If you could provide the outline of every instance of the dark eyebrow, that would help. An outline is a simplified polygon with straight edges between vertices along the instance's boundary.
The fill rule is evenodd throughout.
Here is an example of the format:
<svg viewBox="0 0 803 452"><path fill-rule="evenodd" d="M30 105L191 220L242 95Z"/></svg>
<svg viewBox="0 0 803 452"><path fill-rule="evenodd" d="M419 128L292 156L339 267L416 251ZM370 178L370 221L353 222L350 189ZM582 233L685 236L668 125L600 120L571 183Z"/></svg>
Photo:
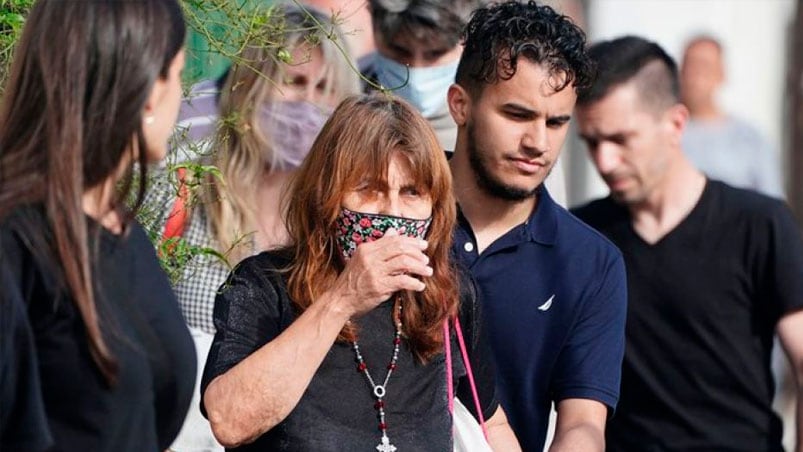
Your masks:
<svg viewBox="0 0 803 452"><path fill-rule="evenodd" d="M546 119L549 121L557 121L561 123L563 123L567 122L571 120L571 115L558 115L556 116L552 116Z"/></svg>
<svg viewBox="0 0 803 452"><path fill-rule="evenodd" d="M519 104L513 103L506 103L501 106L501 110L502 109L508 112L528 117L537 117L539 114L539 112Z"/></svg>
<svg viewBox="0 0 803 452"><path fill-rule="evenodd" d="M405 56L410 56L412 52L406 47L393 43L388 43L388 47L395 52L399 53Z"/></svg>
<svg viewBox="0 0 803 452"><path fill-rule="evenodd" d="M603 135L590 136L579 133L578 134L581 139L585 141L606 141L621 142L629 138L633 134L630 132L617 132L609 134Z"/></svg>

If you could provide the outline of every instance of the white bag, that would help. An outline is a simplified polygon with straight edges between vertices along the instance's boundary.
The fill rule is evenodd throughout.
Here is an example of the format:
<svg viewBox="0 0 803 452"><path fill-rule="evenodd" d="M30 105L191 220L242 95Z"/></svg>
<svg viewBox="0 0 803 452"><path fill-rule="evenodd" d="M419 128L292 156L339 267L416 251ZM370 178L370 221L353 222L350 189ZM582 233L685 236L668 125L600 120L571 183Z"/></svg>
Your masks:
<svg viewBox="0 0 803 452"><path fill-rule="evenodd" d="M477 421L464 405L455 397L453 409L453 430L454 452L490 452L492 451L485 438L481 427Z"/></svg>

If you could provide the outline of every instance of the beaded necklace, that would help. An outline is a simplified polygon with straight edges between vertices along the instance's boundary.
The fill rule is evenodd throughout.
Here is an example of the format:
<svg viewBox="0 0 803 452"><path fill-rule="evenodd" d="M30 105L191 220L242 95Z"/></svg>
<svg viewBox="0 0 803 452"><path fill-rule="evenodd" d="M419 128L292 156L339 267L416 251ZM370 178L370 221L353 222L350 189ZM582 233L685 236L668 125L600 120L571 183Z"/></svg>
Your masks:
<svg viewBox="0 0 803 452"><path fill-rule="evenodd" d="M373 395L376 399L374 407L378 412L379 423L378 427L382 434L380 444L376 446L376 450L380 452L395 452L397 449L390 441L387 435L387 425L385 421L384 400L386 393L386 388L392 372L396 369L401 340L401 333L402 325L401 320L402 304L398 301L398 316L394 318L395 332L393 342L394 345L392 357L387 367L387 373L382 384L377 385L371 375L360 351L359 346L356 340L352 342L352 346L355 353L358 365L357 371L364 374L373 391Z"/></svg>

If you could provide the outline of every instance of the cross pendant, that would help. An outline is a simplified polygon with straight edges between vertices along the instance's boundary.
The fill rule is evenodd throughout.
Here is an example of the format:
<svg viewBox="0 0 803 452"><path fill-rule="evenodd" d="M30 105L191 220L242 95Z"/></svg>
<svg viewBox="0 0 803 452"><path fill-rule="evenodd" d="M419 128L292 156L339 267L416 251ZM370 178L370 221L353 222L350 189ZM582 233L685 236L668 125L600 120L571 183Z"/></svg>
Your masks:
<svg viewBox="0 0 803 452"><path fill-rule="evenodd" d="M394 452L398 449L395 446L389 443L389 439L383 432L383 435L381 439L381 444L380 444L376 446L376 450L380 452Z"/></svg>

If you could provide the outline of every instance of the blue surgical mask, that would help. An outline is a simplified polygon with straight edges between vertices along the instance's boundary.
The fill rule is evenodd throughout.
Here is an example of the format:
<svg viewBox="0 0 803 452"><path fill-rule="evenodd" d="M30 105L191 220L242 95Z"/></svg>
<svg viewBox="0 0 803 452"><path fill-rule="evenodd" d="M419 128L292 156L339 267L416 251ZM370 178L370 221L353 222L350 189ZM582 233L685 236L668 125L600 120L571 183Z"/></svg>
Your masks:
<svg viewBox="0 0 803 452"><path fill-rule="evenodd" d="M454 81L459 61L438 66L428 67L408 67L377 53L375 63L377 81L386 88L391 89L393 93L405 99L420 111L425 118L429 118L445 109L448 88ZM406 80L407 84L402 86Z"/></svg>

